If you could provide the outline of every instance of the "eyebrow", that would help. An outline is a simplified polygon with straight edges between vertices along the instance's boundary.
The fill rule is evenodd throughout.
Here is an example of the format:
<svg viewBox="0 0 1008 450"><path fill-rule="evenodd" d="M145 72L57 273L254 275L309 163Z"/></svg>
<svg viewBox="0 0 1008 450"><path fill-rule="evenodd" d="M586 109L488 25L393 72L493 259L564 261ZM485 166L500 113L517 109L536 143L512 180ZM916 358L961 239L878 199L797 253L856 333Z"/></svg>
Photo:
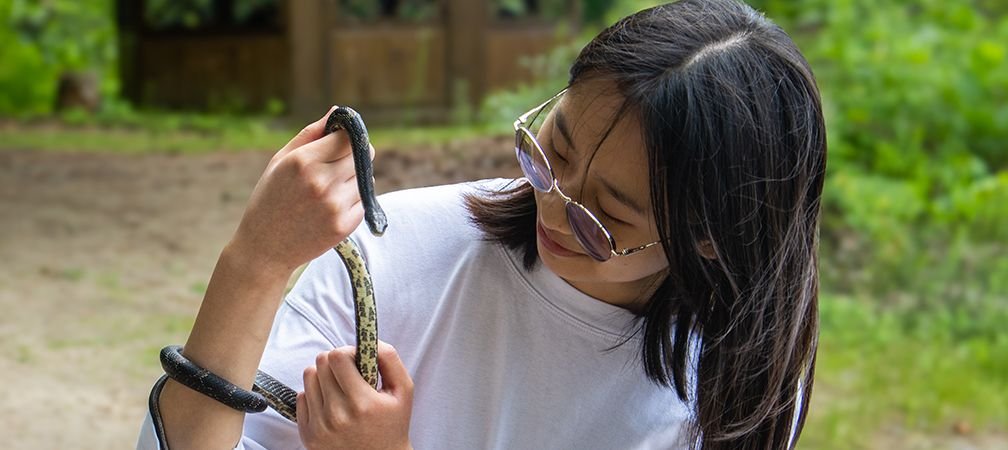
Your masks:
<svg viewBox="0 0 1008 450"><path fill-rule="evenodd" d="M565 117L561 110L558 107L555 111L554 119L556 123L556 127L560 132L560 133L567 143L569 147L573 148L573 144L569 128L566 121Z"/></svg>
<svg viewBox="0 0 1008 450"><path fill-rule="evenodd" d="M629 195L618 189L604 178L598 177L602 185L609 194L618 201L629 207L632 211L641 216L647 215L642 205ZM564 115L558 107L554 114L554 119L557 129L570 148L574 149L570 131Z"/></svg>

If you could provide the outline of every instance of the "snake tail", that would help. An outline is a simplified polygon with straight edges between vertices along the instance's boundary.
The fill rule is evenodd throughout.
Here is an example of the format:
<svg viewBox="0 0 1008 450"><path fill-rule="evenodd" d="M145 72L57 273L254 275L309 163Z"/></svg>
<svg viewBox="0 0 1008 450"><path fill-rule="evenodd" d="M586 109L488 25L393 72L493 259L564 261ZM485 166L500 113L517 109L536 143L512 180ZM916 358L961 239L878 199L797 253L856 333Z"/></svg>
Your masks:
<svg viewBox="0 0 1008 450"><path fill-rule="evenodd" d="M363 378L374 388L378 388L378 374L377 351L378 340L377 333L377 316L373 286L366 267L362 267L363 259L357 246L352 240L346 239L334 248L340 255L349 275L354 299L355 319L357 324L356 331L357 344L356 365Z"/></svg>
<svg viewBox="0 0 1008 450"><path fill-rule="evenodd" d="M358 188L365 213L365 219L371 232L376 236L381 236L387 228L387 217L376 199L375 193L369 136L360 114L350 107L339 106L328 116L324 132L328 134L344 128L349 136L355 166Z"/></svg>

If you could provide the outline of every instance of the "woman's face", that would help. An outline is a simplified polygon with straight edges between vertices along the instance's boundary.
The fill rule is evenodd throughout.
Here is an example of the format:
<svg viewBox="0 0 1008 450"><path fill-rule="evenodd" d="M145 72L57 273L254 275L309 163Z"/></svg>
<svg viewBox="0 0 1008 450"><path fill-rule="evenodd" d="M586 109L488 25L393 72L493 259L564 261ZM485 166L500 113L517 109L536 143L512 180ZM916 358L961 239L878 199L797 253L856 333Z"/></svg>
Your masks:
<svg viewBox="0 0 1008 450"><path fill-rule="evenodd" d="M590 210L613 236L618 250L641 246L658 240L650 202L647 158L637 118L632 114L624 114L603 141L603 136L613 123L623 101L612 83L602 80L580 82L568 90L545 119L537 137L552 167L560 188L564 193ZM537 245L541 260L549 269L579 290L598 299L635 311L639 310L665 276L667 260L660 244L626 256L615 256L604 262L599 262L588 255L573 234L567 218L564 200L554 191L544 194L535 190L537 209Z"/></svg>

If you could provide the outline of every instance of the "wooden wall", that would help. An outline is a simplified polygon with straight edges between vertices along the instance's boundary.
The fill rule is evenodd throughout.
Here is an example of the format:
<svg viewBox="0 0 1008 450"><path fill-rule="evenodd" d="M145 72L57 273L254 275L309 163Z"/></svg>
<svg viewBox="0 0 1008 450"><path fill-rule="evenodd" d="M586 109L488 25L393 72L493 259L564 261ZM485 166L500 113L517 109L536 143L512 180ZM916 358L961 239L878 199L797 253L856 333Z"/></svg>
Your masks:
<svg viewBox="0 0 1008 450"><path fill-rule="evenodd" d="M172 108L205 108L222 110L241 109L261 110L270 99L287 100L289 81L285 38L281 35L208 35L200 36L166 35L145 37L139 44L136 64L140 65L142 74L139 86L142 103Z"/></svg>
<svg viewBox="0 0 1008 450"><path fill-rule="evenodd" d="M121 70L125 95L141 105L186 109L262 110L271 99L282 100L296 120L314 118L332 104L351 104L369 118L384 121L440 121L448 118L452 108L460 105L475 109L489 92L532 81L533 75L522 63L527 57L544 53L573 34L558 33L558 29L572 30L572 26L539 22L498 22L487 15L488 1L443 0L441 17L420 24L386 20L366 24L341 22L334 0L296 0L284 2L283 29L266 32L235 30L159 33L143 29L140 3L119 0Z"/></svg>

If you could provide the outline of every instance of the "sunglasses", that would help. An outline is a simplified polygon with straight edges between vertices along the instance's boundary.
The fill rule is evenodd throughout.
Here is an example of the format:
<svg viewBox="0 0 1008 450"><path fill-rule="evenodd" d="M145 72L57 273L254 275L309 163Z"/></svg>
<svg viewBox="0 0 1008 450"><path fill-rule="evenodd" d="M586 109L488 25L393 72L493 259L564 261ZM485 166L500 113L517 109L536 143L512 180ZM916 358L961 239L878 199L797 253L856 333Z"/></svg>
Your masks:
<svg viewBox="0 0 1008 450"><path fill-rule="evenodd" d="M583 205L575 201L560 190L557 179L542 147L527 126L545 109L565 93L566 88L542 104L523 114L514 122L516 155L523 174L535 190L546 194L555 190L565 202L565 211L574 236L589 256L603 263L614 256L626 256L660 243L659 241L632 248L617 250L614 238L601 222Z"/></svg>

